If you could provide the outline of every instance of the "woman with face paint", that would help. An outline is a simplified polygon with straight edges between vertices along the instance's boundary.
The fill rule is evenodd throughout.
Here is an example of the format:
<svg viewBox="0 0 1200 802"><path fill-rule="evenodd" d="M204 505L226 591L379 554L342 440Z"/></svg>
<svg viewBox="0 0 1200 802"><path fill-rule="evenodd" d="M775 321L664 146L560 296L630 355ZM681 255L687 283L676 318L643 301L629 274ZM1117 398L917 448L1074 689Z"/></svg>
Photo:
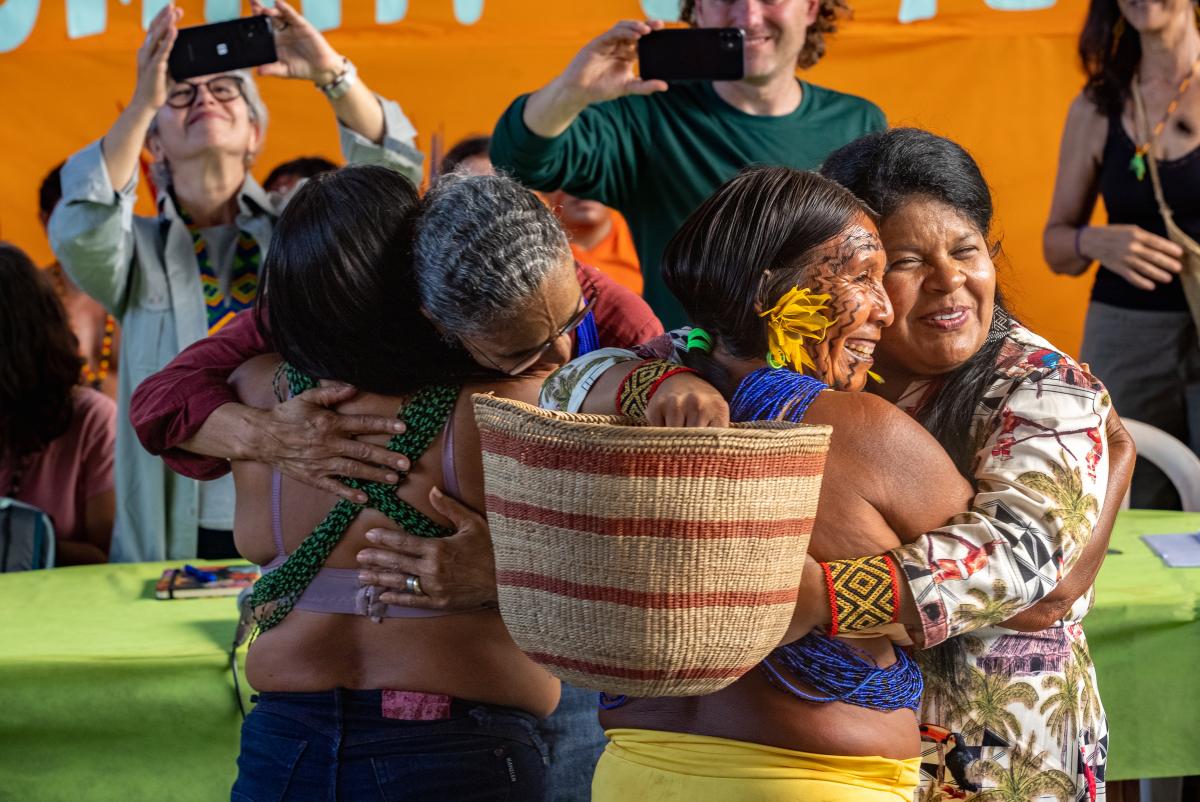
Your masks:
<svg viewBox="0 0 1200 802"><path fill-rule="evenodd" d="M819 560L841 561L897 546L938 525L966 505L971 489L933 438L906 415L875 396L860 393L873 367L872 353L894 314L882 284L886 259L871 215L848 191L817 175L781 168L747 170L723 186L689 218L667 247L662 268L665 280L712 346L691 350L686 360L732 399L734 419L766 418L758 399L792 402L784 418L835 426L809 554ZM814 604L803 603L784 643L762 666L719 693L697 698L634 699L600 714L610 740L593 782L594 800L627 799L638 788L654 787L656 799L910 800L916 787L920 749L916 715L921 683L916 666L884 636L848 642L810 633ZM811 336L799 351L780 338L777 320L796 325L820 321L824 336ZM589 399L611 399L630 371L629 364L606 371ZM812 560L805 571L805 586L822 584ZM555 394L553 377L543 389L543 403ZM826 386L849 392L821 392Z"/></svg>
<svg viewBox="0 0 1200 802"><path fill-rule="evenodd" d="M880 229L887 252L884 285L892 302L894 323L882 331L872 366L887 382L877 388L932 432L976 491L968 512L883 557L898 570L899 618L915 641L935 650L919 655L928 683L921 710L923 751L932 770L921 772L922 789L967 796L1018 781L1078 794L1102 794L1106 730L1080 620L1090 607L1090 590L1132 467L1133 450L1100 385L1072 360L1013 321L998 297L990 244L991 196L974 160L959 145L922 131L898 129L864 138L832 154L823 171L846 185L882 214ZM646 411L651 422L681 425L721 423L721 402L693 376L669 377ZM830 622L827 584L819 582L801 586L801 605L823 606ZM914 479L895 498L912 498ZM605 375L597 384L599 398L607 391ZM842 620L843 632L856 627Z"/></svg>

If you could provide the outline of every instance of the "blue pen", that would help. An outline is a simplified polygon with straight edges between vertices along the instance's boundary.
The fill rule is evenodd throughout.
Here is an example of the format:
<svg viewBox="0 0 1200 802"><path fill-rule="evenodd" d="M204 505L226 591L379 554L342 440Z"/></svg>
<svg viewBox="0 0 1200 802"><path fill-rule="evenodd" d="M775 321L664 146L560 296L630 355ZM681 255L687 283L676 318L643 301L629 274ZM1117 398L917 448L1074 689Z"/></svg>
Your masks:
<svg viewBox="0 0 1200 802"><path fill-rule="evenodd" d="M185 564L183 569L186 574L200 582L204 583L217 581L218 576L214 573L200 570L189 564Z"/></svg>

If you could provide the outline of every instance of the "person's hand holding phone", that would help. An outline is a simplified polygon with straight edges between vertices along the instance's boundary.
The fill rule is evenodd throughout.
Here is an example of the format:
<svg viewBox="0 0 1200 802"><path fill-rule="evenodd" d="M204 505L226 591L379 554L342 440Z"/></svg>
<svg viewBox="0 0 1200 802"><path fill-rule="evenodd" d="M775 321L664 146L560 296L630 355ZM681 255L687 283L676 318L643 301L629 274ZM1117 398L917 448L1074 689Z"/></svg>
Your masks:
<svg viewBox="0 0 1200 802"><path fill-rule="evenodd" d="M284 0L277 0L273 8L267 7L257 0L251 0L251 14L267 16L272 22L278 61L258 67L257 71L259 75L308 80L323 86L333 81L344 69L343 59L319 31L298 12Z"/></svg>
<svg viewBox="0 0 1200 802"><path fill-rule="evenodd" d="M561 76L564 88L574 92L578 101L584 106L632 94L649 94L668 89L666 82L657 80L646 81L641 79L636 69L638 39L650 32L664 28L661 21L630 21L621 22L586 45L575 57Z"/></svg>
<svg viewBox="0 0 1200 802"><path fill-rule="evenodd" d="M167 66L168 59L178 34L177 24L184 11L169 3L152 20L143 43L137 53L137 82L130 106L150 114L154 113L165 104L169 85L171 81Z"/></svg>
<svg viewBox="0 0 1200 802"><path fill-rule="evenodd" d="M543 137L554 137L566 130L577 115L589 105L633 94L645 95L667 90L669 84L660 80L642 80L637 71L637 42L644 35L663 28L663 23L657 20L643 21L627 20L619 23L584 46L563 72L544 88L530 96L524 112L524 121L531 131Z"/></svg>

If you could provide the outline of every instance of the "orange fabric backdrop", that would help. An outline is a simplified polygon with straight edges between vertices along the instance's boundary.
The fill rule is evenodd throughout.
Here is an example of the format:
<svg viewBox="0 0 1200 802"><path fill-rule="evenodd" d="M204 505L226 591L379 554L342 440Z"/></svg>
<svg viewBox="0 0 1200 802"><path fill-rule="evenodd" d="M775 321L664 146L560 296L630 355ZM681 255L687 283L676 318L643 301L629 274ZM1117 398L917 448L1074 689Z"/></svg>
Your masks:
<svg viewBox="0 0 1200 802"><path fill-rule="evenodd" d="M855 17L829 45L825 60L806 76L813 81L870 98L884 109L893 125L919 125L957 139L975 154L993 186L1007 259L1001 270L1016 311L1045 336L1072 353L1077 353L1090 281L1052 276L1040 255L1041 230L1049 205L1061 129L1067 106L1082 82L1073 48L1086 9L1083 0L1069 0L1040 11L1000 11L979 0L942 0L934 18L906 24L898 22L899 0L857 0ZM619 18L641 16L641 6L633 0L595 0L569 3L528 0L487 0L481 20L470 26L455 21L451 0L409 0L406 18L388 26L375 23L375 2L344 0L340 27L327 33L334 46L354 59L364 80L377 91L399 101L420 132L419 146L428 154L432 135L439 130L447 143L473 132L488 132L503 109L518 93L536 88L557 73L584 42ZM108 2L107 28L100 34L69 40L63 0L46 0L28 40L0 56L0 149L5 167L0 204L0 238L15 241L43 264L52 258L37 221L37 187L43 175L61 158L103 134L134 89L134 53L141 40L141 2ZM271 111L270 131L255 173L262 178L275 163L305 153L337 157L336 135L326 103L309 84L271 79L260 84ZM185 0L185 25L203 22L203 2Z"/></svg>

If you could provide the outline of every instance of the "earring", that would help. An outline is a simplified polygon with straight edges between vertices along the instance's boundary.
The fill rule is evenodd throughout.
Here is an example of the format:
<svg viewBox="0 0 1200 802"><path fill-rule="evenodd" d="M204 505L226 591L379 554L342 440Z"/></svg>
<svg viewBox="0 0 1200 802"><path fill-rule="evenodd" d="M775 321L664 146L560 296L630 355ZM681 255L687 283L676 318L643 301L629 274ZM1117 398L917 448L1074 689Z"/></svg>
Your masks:
<svg viewBox="0 0 1200 802"><path fill-rule="evenodd" d="M1122 14L1118 19L1114 26L1110 56L1115 56L1126 29L1126 21ZM1197 12L1200 13L1200 7Z"/></svg>

